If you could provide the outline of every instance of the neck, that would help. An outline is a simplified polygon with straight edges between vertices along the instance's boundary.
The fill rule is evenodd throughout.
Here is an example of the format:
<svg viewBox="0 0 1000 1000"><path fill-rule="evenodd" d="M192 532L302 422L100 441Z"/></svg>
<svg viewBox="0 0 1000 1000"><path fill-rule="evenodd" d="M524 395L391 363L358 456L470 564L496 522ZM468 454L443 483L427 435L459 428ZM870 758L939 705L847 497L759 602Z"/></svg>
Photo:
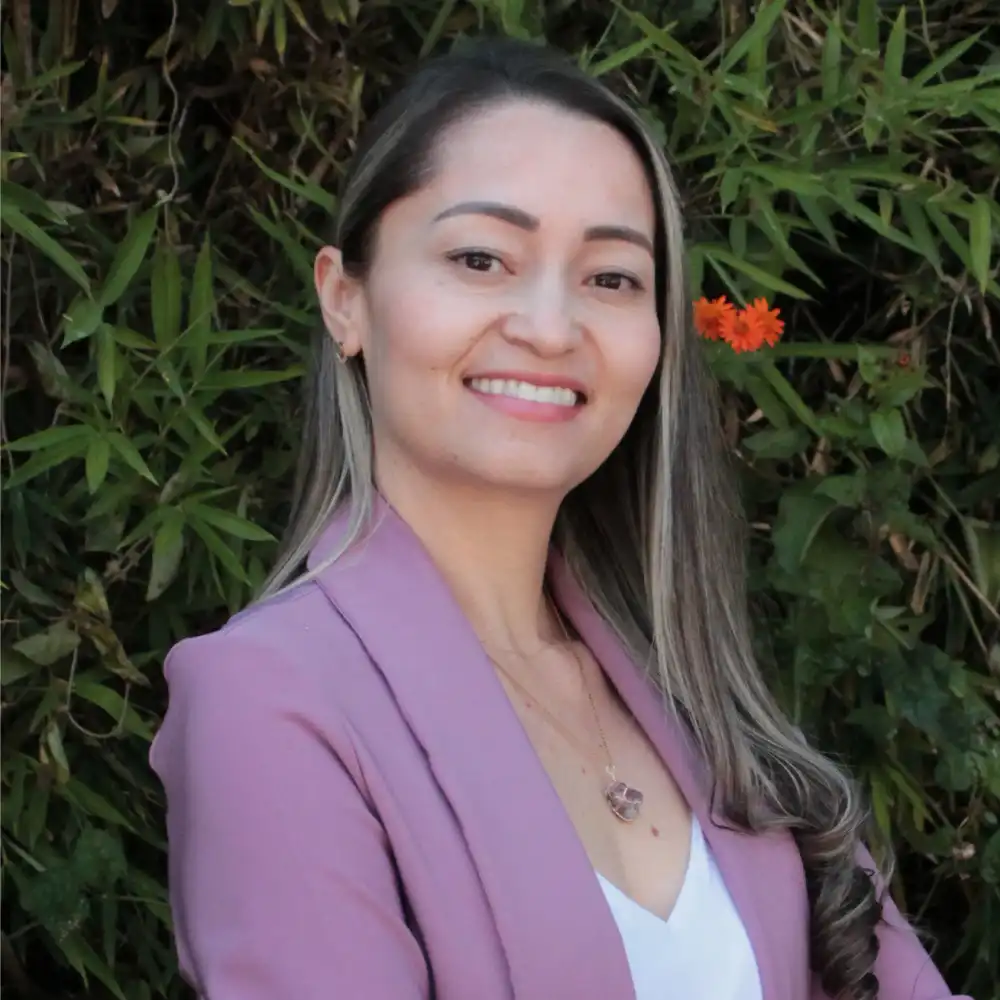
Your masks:
<svg viewBox="0 0 1000 1000"><path fill-rule="evenodd" d="M478 635L489 648L529 655L545 643L557 642L561 633L545 601L544 585L550 540L561 497L487 489L477 485L434 482L422 477L407 476L405 483L392 475L379 477L379 492L412 529L428 551Z"/></svg>

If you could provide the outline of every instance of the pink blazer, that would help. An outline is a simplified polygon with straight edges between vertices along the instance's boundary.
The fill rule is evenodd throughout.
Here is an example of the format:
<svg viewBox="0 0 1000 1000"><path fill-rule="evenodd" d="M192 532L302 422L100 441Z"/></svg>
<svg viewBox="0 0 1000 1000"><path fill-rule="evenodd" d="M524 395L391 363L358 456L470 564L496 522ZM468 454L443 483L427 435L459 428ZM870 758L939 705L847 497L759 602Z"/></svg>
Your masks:
<svg viewBox="0 0 1000 1000"><path fill-rule="evenodd" d="M181 968L203 998L214 1000L620 1000L635 997L623 945L590 862L474 633L421 544L401 519L382 504L378 525L362 546L310 583L241 613L219 632L180 642L167 659L170 707L150 758L167 791L171 896ZM807 903L801 859L789 834L754 836L725 829L711 822L706 784L682 734L662 708L661 700L558 562L553 568L556 597L673 774L698 819L753 943L766 1000L825 1000L809 973ZM877 971L883 1000L942 1000L952 994L893 904L887 904ZM313 552L314 565L335 542L343 526L335 522Z"/></svg>

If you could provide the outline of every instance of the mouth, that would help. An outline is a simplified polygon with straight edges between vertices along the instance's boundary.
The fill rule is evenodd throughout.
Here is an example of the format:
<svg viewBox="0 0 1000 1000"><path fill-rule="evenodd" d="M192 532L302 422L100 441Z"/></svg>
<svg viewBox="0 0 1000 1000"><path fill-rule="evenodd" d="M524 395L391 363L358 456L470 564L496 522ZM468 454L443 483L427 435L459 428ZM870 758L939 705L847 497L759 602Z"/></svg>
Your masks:
<svg viewBox="0 0 1000 1000"><path fill-rule="evenodd" d="M587 399L583 392L566 385L540 385L519 379L474 377L465 380L467 386L474 391L483 395L524 401L530 403L544 404L571 409L583 405Z"/></svg>

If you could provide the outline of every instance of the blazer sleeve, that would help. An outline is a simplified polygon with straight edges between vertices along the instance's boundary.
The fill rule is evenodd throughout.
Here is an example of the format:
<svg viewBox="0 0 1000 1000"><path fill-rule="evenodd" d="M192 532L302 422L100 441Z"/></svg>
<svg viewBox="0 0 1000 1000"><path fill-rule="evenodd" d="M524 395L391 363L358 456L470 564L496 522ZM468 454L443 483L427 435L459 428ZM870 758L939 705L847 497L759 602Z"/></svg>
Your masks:
<svg viewBox="0 0 1000 1000"><path fill-rule="evenodd" d="M862 846L858 852L858 863L872 874L882 899L883 918L878 929L879 949L875 970L879 983L878 1000L972 1000L972 997L960 997L952 993L913 929L900 912L878 874L876 866L869 852ZM819 988L814 1000L829 1000Z"/></svg>
<svg viewBox="0 0 1000 1000"><path fill-rule="evenodd" d="M150 760L165 788L168 806L169 885L181 971L203 1000L421 1000L429 996L428 975L421 949L406 924L386 835L361 789L360 770L345 726L329 710L329 689L305 671L259 645L223 632L180 643L167 659L169 707Z"/></svg>

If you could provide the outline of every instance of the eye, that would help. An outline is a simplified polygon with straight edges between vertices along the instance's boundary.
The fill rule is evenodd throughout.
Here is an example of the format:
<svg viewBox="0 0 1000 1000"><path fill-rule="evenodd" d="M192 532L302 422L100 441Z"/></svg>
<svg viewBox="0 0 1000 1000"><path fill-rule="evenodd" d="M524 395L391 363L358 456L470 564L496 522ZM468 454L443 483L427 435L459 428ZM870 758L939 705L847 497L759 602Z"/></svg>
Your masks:
<svg viewBox="0 0 1000 1000"><path fill-rule="evenodd" d="M484 251L472 250L463 250L448 255L448 259L456 263L462 264L466 269L482 273L490 273L496 270L494 265L502 266L502 262L494 255Z"/></svg>
<svg viewBox="0 0 1000 1000"><path fill-rule="evenodd" d="M638 291L642 289L642 285L635 277L619 272L602 272L591 279L595 286L606 290L619 291L628 289Z"/></svg>

